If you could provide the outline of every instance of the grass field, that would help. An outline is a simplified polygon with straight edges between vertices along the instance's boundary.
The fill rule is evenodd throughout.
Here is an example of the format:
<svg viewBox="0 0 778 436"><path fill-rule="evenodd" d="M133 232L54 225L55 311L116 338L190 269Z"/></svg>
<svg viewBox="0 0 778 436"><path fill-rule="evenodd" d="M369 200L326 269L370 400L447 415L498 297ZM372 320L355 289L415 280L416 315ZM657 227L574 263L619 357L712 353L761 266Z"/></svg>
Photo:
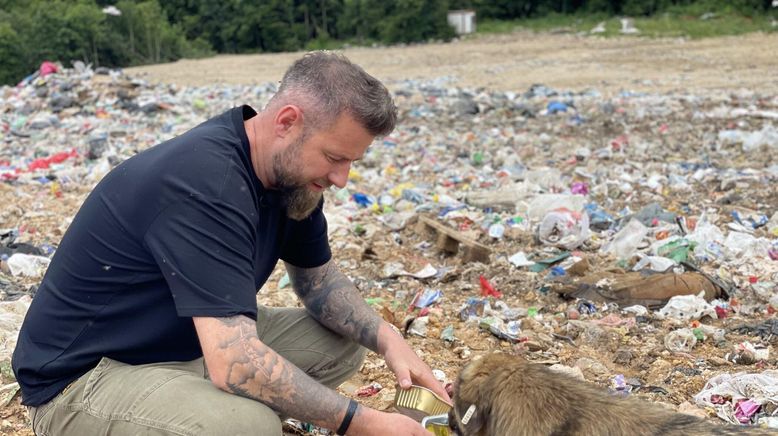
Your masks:
<svg viewBox="0 0 778 436"><path fill-rule="evenodd" d="M650 17L633 18L634 25L639 31L638 35L649 37L685 37L694 39L707 37L736 35L755 32L778 33L778 9L767 15L749 17L731 12L714 13L710 12L690 11L667 12ZM607 36L620 35L621 23L619 17L608 17L604 15L569 15L553 14L545 17L507 21L484 20L477 23L477 33L504 33L519 30L528 30L540 32L589 32L599 24L604 22L605 31L598 35Z"/></svg>

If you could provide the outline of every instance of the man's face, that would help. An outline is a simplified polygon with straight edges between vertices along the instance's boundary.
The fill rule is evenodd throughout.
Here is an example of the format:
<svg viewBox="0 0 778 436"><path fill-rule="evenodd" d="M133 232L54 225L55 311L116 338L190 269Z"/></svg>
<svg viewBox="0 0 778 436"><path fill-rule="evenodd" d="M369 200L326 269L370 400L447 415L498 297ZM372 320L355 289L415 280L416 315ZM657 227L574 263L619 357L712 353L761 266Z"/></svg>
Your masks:
<svg viewBox="0 0 778 436"><path fill-rule="evenodd" d="M321 199L323 191L333 185L341 188L346 185L351 163L361 158L374 137L348 114L343 114L338 117L333 125L326 129L311 132L307 135L300 134L284 149L273 156L272 165L275 178L275 187L283 191L288 217L299 220L309 216L316 207Z"/></svg>

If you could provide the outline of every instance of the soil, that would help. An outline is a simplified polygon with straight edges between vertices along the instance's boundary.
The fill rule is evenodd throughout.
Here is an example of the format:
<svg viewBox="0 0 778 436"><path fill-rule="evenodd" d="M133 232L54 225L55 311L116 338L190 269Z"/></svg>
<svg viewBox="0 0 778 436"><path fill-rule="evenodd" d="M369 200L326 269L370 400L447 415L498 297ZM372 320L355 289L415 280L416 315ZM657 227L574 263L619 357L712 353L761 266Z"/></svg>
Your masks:
<svg viewBox="0 0 778 436"><path fill-rule="evenodd" d="M459 86L474 88L482 87L506 91L523 91L535 83L542 83L553 88L578 90L592 87L605 94L623 90L662 92L676 90L734 89L774 90L778 88L778 37L774 34L754 34L697 40L679 39L650 39L631 37L605 38L568 34L540 34L520 32L511 34L472 37L445 44L441 43L397 47L349 48L343 51L351 60L361 65L370 73L388 82L422 78L455 77ZM130 75L145 75L149 80L184 85L207 85L217 83L261 83L278 81L289 64L299 57L301 53L229 55L126 69Z"/></svg>

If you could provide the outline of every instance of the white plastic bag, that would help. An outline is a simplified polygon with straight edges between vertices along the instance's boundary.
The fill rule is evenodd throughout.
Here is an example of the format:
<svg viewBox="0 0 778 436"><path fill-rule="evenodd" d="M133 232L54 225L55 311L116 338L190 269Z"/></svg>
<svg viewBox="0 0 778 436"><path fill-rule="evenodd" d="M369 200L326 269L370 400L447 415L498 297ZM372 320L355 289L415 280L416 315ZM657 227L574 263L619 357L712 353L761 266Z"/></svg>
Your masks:
<svg viewBox="0 0 778 436"><path fill-rule="evenodd" d="M668 333L664 338L664 344L667 350L673 352L678 352L689 353L693 349L697 342L697 340L691 328L682 328Z"/></svg>
<svg viewBox="0 0 778 436"><path fill-rule="evenodd" d="M10 270L13 276L19 276L36 277L41 276L50 263L50 258L20 253L16 253L8 258L7 262Z"/></svg>
<svg viewBox="0 0 778 436"><path fill-rule="evenodd" d="M589 236L589 218L587 213L574 212L564 208L560 208L547 213L539 225L538 232L540 241L547 245L558 246L571 250L580 246Z"/></svg>
<svg viewBox="0 0 778 436"><path fill-rule="evenodd" d="M625 259L633 256L643 239L647 234L649 229L636 219L632 219L627 225L614 235L613 239L607 244L603 246L602 251L605 253L611 253L619 259Z"/></svg>
<svg viewBox="0 0 778 436"><path fill-rule="evenodd" d="M659 310L659 314L664 317L668 317L672 319L687 321L693 320L697 320L707 315L714 319L718 319L715 311L715 307L703 299L704 290L697 295L682 295L672 297L664 307Z"/></svg>

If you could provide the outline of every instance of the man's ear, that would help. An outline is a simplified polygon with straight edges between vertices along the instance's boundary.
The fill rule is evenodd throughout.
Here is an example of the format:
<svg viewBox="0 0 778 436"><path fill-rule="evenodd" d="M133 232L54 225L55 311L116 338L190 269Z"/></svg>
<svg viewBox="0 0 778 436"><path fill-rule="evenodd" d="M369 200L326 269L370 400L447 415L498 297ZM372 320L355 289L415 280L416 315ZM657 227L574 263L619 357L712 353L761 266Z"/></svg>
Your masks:
<svg viewBox="0 0 778 436"><path fill-rule="evenodd" d="M277 110L274 120L274 133L280 137L285 137L291 133L295 133L298 129L302 131L303 116L302 111L297 105L286 105Z"/></svg>

